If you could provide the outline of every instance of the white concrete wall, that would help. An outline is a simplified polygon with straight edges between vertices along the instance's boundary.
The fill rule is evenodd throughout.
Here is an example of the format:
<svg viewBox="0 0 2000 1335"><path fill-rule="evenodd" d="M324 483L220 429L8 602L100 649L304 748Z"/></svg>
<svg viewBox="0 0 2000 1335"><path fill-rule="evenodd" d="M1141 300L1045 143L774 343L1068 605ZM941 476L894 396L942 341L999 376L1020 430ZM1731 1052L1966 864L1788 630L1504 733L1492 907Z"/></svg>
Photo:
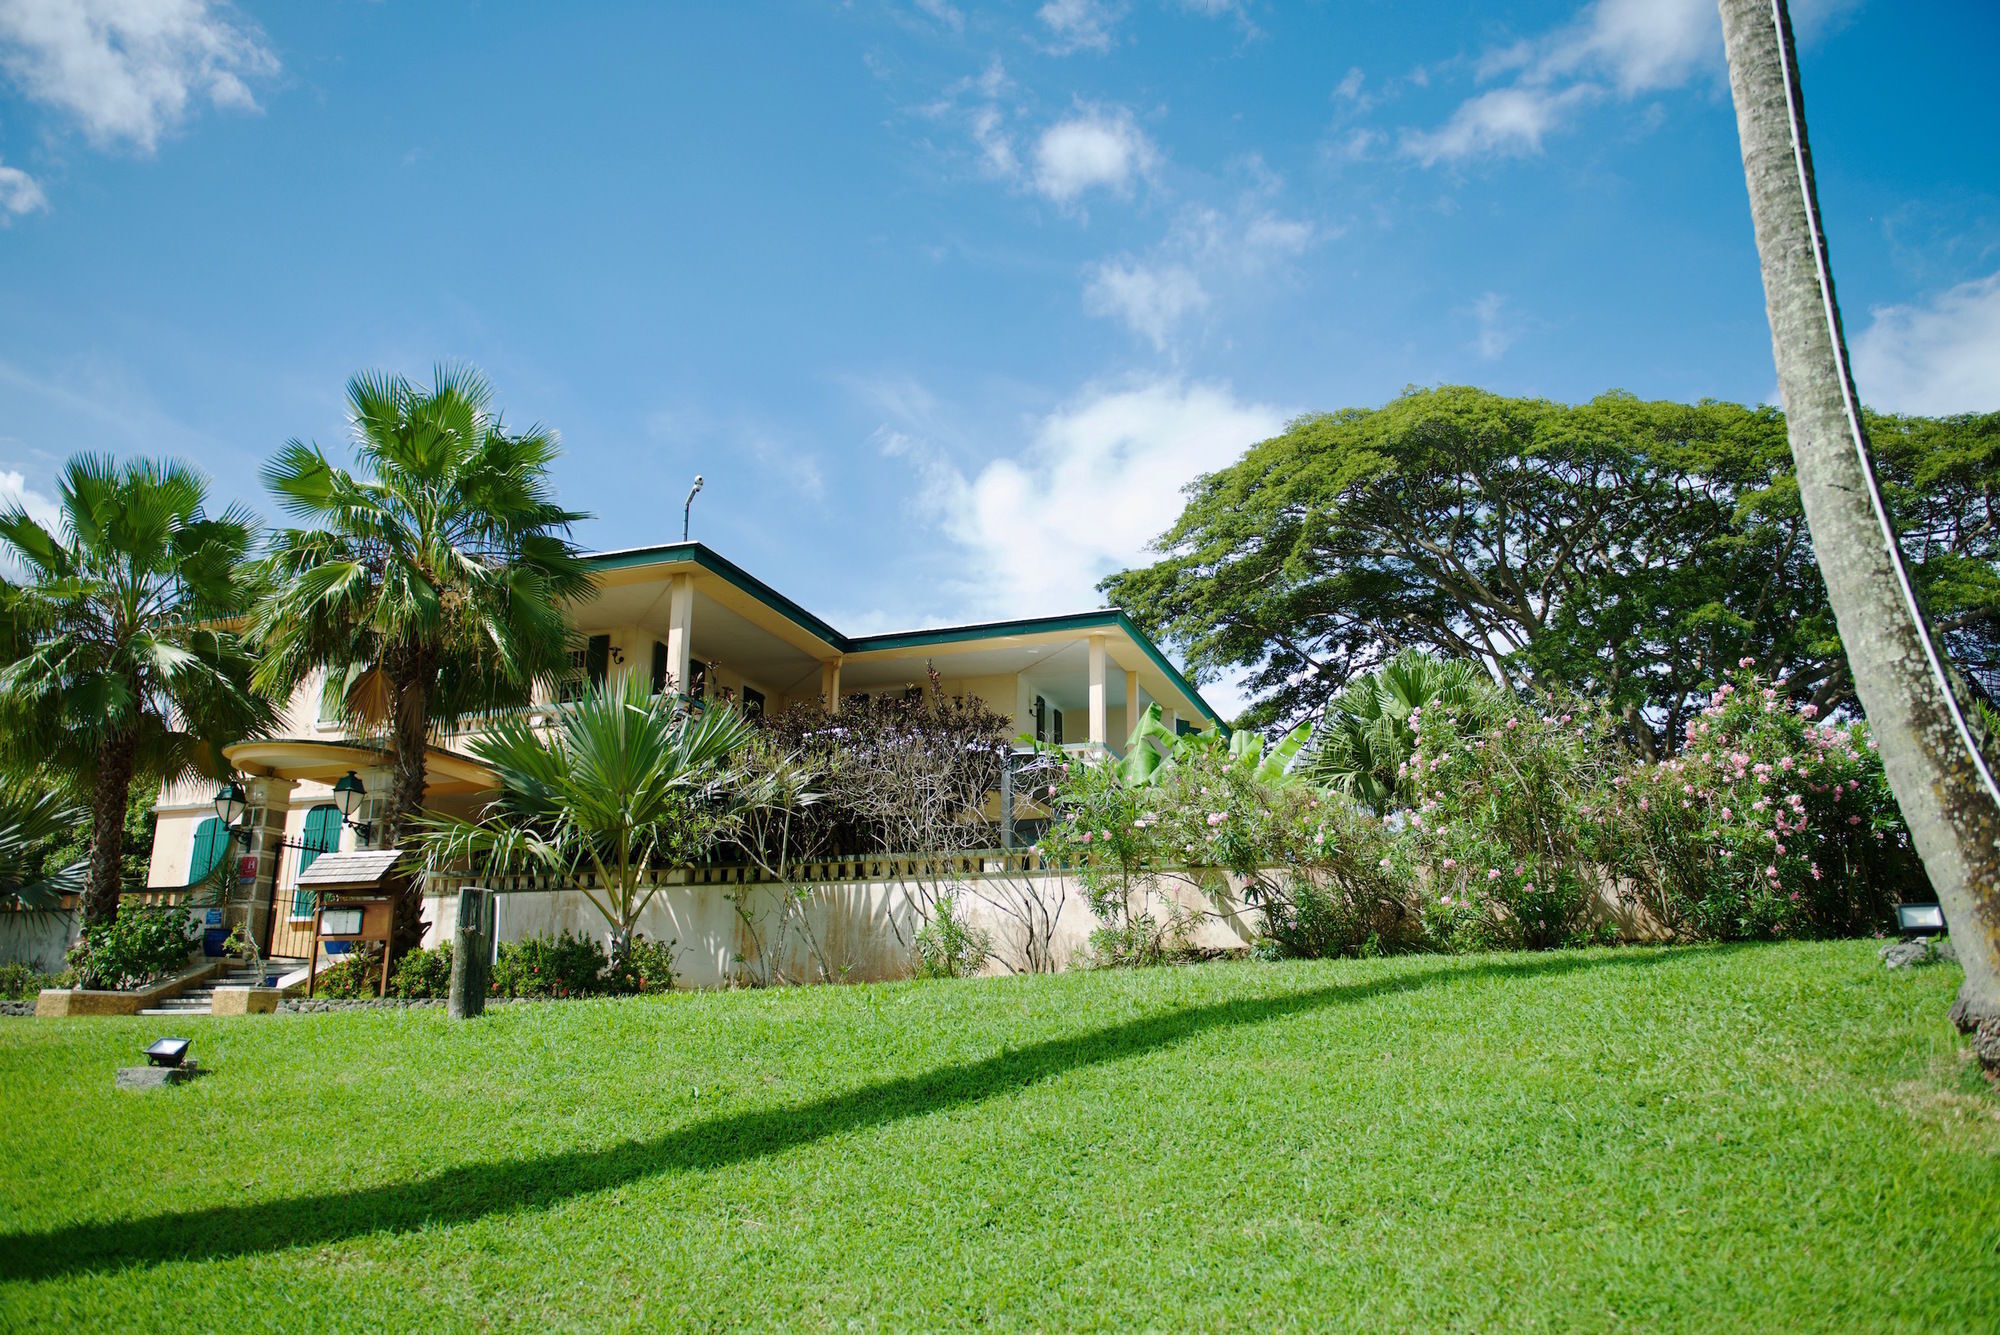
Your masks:
<svg viewBox="0 0 2000 1335"><path fill-rule="evenodd" d="M1038 920L1049 943L1042 953L1058 967L1068 967L1087 947L1089 934L1099 926L1075 878L1051 872L974 874L954 882L877 878L812 884L803 915L833 981L877 981L909 976L918 902L931 903L941 890L955 891L960 919L993 933L995 951L984 972L994 975L1029 969L1027 918ZM763 977L762 951L771 951L778 936L778 893L771 886L677 885L663 886L641 916L638 930L649 939L677 942L676 963L680 987L731 986ZM503 893L499 896L498 936L508 942L566 931L606 943L610 926L580 891ZM1235 949L1251 944L1255 917L1231 895L1222 911L1190 887L1175 885L1157 895L1152 910L1164 918L1165 895L1199 915L1191 940L1204 949ZM792 981L820 981L813 953L795 928L776 964L779 975ZM427 946L446 939L456 921L455 893L427 898ZM746 911L757 924L754 935L728 897L733 890L743 894Z"/></svg>

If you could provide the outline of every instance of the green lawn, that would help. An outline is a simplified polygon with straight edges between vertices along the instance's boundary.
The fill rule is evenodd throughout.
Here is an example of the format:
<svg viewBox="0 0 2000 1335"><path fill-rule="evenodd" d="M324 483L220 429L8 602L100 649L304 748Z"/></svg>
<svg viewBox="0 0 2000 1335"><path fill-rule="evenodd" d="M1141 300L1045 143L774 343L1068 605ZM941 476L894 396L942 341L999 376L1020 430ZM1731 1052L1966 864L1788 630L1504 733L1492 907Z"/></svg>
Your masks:
<svg viewBox="0 0 2000 1335"><path fill-rule="evenodd" d="M193 1020L180 1026L213 1073L182 1090L114 1093L111 1072L162 1029L152 1020L0 1020L0 1325L12 1330L574 1327L765 1328L1621 1328L1993 1329L2000 1316L2000 1103L1963 1061L1944 1017L1957 970L1888 974L1867 942L1197 968L503 1007L476 1024L451 1026L439 1010Z"/></svg>

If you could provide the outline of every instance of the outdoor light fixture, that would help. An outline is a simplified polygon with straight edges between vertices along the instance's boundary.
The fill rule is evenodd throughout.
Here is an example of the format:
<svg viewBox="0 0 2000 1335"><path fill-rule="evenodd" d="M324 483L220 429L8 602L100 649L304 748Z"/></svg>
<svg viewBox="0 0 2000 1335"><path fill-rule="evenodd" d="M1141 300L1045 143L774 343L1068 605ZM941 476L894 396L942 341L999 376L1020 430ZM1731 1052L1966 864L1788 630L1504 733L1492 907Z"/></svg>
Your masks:
<svg viewBox="0 0 2000 1335"><path fill-rule="evenodd" d="M683 542L687 541L689 537L689 528L692 502L694 498L703 488L706 479L701 475L696 475L684 508L684 523Z"/></svg>
<svg viewBox="0 0 2000 1335"><path fill-rule="evenodd" d="M183 1064L192 1041L186 1038L164 1037L157 1040L142 1051L149 1065L157 1067L180 1068Z"/></svg>
<svg viewBox="0 0 2000 1335"><path fill-rule="evenodd" d="M232 779L216 793L213 803L214 809L225 827L233 826L247 808L247 800L242 788Z"/></svg>
<svg viewBox="0 0 2000 1335"><path fill-rule="evenodd" d="M1896 911L1899 929L1905 935L1925 936L1947 932L1948 927L1940 906L1934 904L1897 904Z"/></svg>
<svg viewBox="0 0 2000 1335"><path fill-rule="evenodd" d="M365 786L352 769L334 783L332 789L334 800L342 814L343 822L355 830L364 842L372 837L372 824L355 821L352 817L359 808L366 794Z"/></svg>

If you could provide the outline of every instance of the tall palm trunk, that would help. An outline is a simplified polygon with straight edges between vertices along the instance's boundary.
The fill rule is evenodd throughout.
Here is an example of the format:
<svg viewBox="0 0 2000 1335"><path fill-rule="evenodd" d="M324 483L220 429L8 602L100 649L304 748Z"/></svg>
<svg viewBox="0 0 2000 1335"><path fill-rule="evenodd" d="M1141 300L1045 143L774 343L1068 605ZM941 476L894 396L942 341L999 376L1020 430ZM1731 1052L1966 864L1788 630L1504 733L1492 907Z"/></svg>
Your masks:
<svg viewBox="0 0 2000 1335"><path fill-rule="evenodd" d="M126 815L135 764L135 739L126 731L104 737L97 746L92 802L92 826L84 907L87 924L105 923L115 918L119 907L123 876L122 860Z"/></svg>
<svg viewBox="0 0 2000 1335"><path fill-rule="evenodd" d="M1976 1045L1989 1065L2000 1066L2000 813L1960 726L1958 711L1910 598L1875 492L1821 231L1785 0L1718 0L1780 387L1805 514L1854 680L1892 788L1950 927L1966 978L1952 1013L1961 1028L1981 1033Z"/></svg>
<svg viewBox="0 0 2000 1335"><path fill-rule="evenodd" d="M389 799L376 832L378 847L395 848L423 807L427 785L426 747L428 738L428 667L422 654L415 654L402 672L392 675L393 711L391 722L392 785ZM421 944L424 933L421 871L398 877L392 951L398 955Z"/></svg>

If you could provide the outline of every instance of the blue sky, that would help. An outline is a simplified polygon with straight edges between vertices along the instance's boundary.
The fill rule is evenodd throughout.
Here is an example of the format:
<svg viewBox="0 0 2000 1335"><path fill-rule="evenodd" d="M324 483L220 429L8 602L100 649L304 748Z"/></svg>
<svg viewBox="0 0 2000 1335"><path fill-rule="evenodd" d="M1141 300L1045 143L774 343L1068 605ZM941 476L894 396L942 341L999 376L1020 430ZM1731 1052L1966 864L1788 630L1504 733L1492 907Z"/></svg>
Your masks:
<svg viewBox="0 0 2000 1335"><path fill-rule="evenodd" d="M892 0L756 5L204 4L197 0L0 0L0 489L43 506L60 460L76 450L182 455L266 514L256 468L288 436L342 442L341 389L352 370L467 359L488 371L510 418L561 430L563 498L596 515L581 536L599 549L675 539L690 476L706 473L695 533L849 631L1074 609L1174 515L1179 488L1300 412L1381 403L1407 385L1455 381L1573 401L1615 387L1654 397L1766 399L1774 376L1713 5L1705 0L1333 3ZM1912 412L2000 408L2000 136L1986 72L2000 36L1994 5L1796 2L1821 189L1865 398Z"/></svg>

